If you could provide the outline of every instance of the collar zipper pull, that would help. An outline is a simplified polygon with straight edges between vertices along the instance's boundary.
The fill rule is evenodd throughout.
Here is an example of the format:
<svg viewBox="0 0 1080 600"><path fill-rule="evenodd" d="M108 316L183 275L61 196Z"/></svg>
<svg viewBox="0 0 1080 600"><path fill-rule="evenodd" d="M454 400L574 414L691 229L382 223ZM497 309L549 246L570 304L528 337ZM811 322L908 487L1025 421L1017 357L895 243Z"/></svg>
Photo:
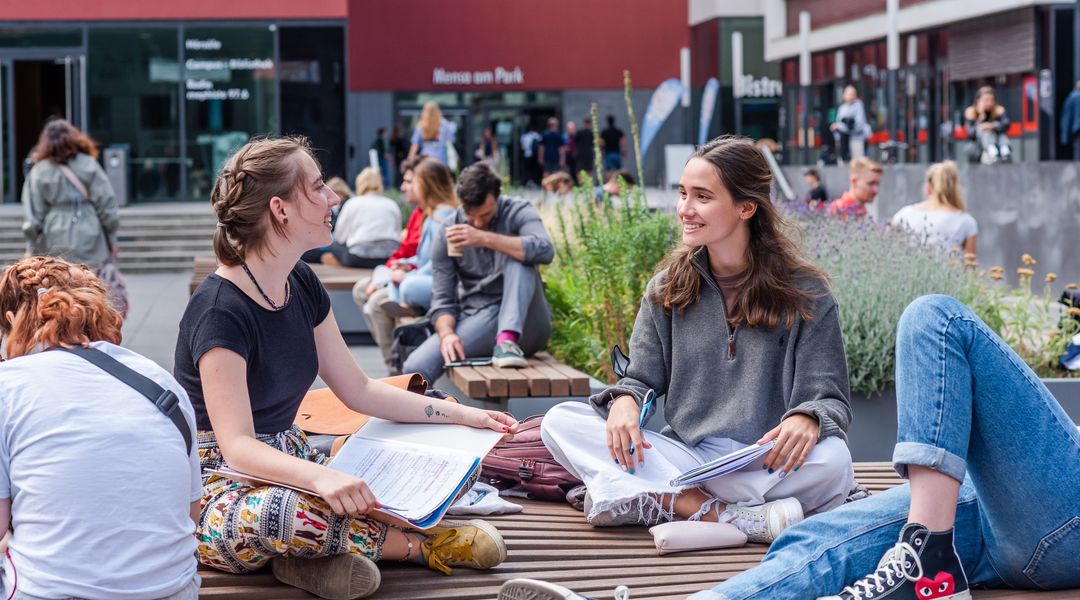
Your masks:
<svg viewBox="0 0 1080 600"><path fill-rule="evenodd" d="M728 339L728 347L729 359L734 359L736 355L736 345L735 338L737 327L732 329Z"/></svg>

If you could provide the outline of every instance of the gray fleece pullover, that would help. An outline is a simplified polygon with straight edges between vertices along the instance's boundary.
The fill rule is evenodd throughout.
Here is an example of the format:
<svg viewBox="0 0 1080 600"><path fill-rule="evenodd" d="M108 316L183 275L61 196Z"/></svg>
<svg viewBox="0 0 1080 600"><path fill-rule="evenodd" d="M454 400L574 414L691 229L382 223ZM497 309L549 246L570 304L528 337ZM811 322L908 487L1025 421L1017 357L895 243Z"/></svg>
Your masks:
<svg viewBox="0 0 1080 600"><path fill-rule="evenodd" d="M835 300L822 280L813 282L811 290L823 295L812 302L813 320L796 319L792 329L738 326L734 328L728 325L723 297L709 269L707 252L703 249L694 256L694 264L703 280L700 299L683 310L667 312L650 298L651 291L667 272L658 273L649 283L637 316L630 342L630 363L625 377L590 400L596 411L606 418L608 401L625 394L632 395L640 407L649 387L664 398L663 411L669 426L663 433L692 446L707 437L725 437L750 445L790 414L803 413L818 419L821 439L834 435L846 441L846 431L852 418L845 354Z"/></svg>

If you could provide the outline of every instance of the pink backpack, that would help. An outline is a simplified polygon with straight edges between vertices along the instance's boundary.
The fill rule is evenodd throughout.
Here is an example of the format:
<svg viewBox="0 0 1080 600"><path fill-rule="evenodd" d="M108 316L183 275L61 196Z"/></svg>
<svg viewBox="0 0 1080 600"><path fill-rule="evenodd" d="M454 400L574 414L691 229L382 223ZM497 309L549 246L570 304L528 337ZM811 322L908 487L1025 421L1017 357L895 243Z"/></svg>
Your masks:
<svg viewBox="0 0 1080 600"><path fill-rule="evenodd" d="M520 421L518 431L510 441L502 441L482 460L481 479L500 489L507 489L520 485L531 497L542 500L565 501L568 489L583 484L557 462L541 440L540 431L543 415L535 415Z"/></svg>

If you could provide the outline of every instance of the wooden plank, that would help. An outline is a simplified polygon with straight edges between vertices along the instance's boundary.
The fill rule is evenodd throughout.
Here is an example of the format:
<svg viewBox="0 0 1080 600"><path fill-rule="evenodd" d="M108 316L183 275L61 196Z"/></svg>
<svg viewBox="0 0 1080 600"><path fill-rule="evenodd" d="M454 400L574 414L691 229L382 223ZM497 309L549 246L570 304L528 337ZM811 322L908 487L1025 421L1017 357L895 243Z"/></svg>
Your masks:
<svg viewBox="0 0 1080 600"><path fill-rule="evenodd" d="M471 398L487 398L487 379L470 367L454 367L448 370L448 375L452 382L468 396Z"/></svg>
<svg viewBox="0 0 1080 600"><path fill-rule="evenodd" d="M508 382L501 372L505 369L499 369L489 366L478 366L472 368L478 373L487 379L487 397L504 398L508 396Z"/></svg>
<svg viewBox="0 0 1080 600"><path fill-rule="evenodd" d="M547 376L550 382L550 395L558 397L561 396L569 396L570 392L570 385L569 378L565 375L554 369L542 361L534 358L528 360L530 368L531 368Z"/></svg>
<svg viewBox="0 0 1080 600"><path fill-rule="evenodd" d="M585 396L590 395L591 391L588 375L560 362L545 352L535 354L538 359L564 375L570 380L570 396Z"/></svg>
<svg viewBox="0 0 1080 600"><path fill-rule="evenodd" d="M355 284L361 279L370 277L372 273L372 269L361 269L337 266L318 264L310 264L310 266L327 290L342 290L351 291Z"/></svg>
<svg viewBox="0 0 1080 600"><path fill-rule="evenodd" d="M547 375L532 367L518 370L523 376L527 378L529 387L529 395L536 397L547 397L551 395L551 382Z"/></svg>
<svg viewBox="0 0 1080 600"><path fill-rule="evenodd" d="M529 395L529 379L522 373L520 369L504 368L498 368L492 367L507 383L509 397L524 397Z"/></svg>

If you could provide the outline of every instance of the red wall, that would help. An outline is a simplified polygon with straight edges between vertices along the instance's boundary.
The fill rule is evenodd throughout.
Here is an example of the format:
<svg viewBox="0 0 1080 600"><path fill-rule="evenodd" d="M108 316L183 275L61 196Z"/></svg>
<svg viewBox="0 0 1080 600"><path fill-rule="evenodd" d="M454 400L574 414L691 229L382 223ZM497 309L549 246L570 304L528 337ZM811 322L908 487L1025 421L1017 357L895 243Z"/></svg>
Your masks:
<svg viewBox="0 0 1080 600"><path fill-rule="evenodd" d="M92 21L115 20L209 20L268 19L345 19L347 4L345 0L85 0L2 0L0 12L0 21Z"/></svg>
<svg viewBox="0 0 1080 600"><path fill-rule="evenodd" d="M679 74L679 49L688 45L689 30L686 0L630 0L622 3L603 0L348 0L349 88L354 91L497 90L530 89L621 89L623 69L630 69L636 89L646 89ZM437 68L455 72L494 72L498 66L510 71L519 66L524 83L433 85L433 71Z"/></svg>

